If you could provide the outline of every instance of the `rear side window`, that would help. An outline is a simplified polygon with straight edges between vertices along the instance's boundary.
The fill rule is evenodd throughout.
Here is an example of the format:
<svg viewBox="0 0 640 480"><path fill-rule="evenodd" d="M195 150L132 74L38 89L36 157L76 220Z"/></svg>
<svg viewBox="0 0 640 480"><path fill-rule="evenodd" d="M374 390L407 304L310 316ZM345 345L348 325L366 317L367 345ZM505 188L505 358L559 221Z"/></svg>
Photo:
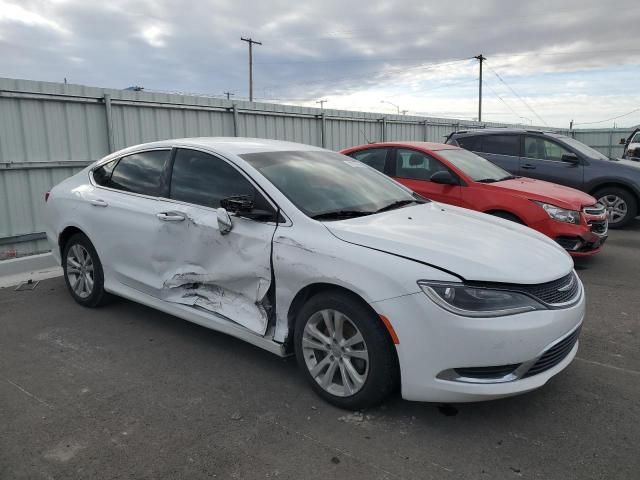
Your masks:
<svg viewBox="0 0 640 480"><path fill-rule="evenodd" d="M206 207L219 208L221 200L232 196L245 195L250 196L254 201L255 207L264 209L265 205L261 195L256 195L256 189L240 172L223 160L206 153L187 149L178 149L173 166L170 193L170 198Z"/></svg>
<svg viewBox="0 0 640 480"><path fill-rule="evenodd" d="M162 182L162 176L165 164L169 157L170 150L157 150L155 151L142 152L123 157L118 161L114 168L110 178L104 186L124 191L129 192L153 196L158 196L161 194Z"/></svg>
<svg viewBox="0 0 640 480"><path fill-rule="evenodd" d="M372 148L374 149L369 149L352 153L350 155L351 157L356 159L381 172L384 172L387 153L388 150L384 148Z"/></svg>
<svg viewBox="0 0 640 480"><path fill-rule="evenodd" d="M518 135L488 135L483 137L482 150L478 150L485 153L515 156L519 156L520 150L520 143Z"/></svg>
<svg viewBox="0 0 640 480"><path fill-rule="evenodd" d="M116 165L118 161L117 159L105 164L98 168L93 171L93 176L94 180L98 185L103 186L108 186L111 176Z"/></svg>
<svg viewBox="0 0 640 480"><path fill-rule="evenodd" d="M474 151L477 152L481 151L481 142L482 136L469 136L467 137L459 137L455 139L460 147L470 151Z"/></svg>

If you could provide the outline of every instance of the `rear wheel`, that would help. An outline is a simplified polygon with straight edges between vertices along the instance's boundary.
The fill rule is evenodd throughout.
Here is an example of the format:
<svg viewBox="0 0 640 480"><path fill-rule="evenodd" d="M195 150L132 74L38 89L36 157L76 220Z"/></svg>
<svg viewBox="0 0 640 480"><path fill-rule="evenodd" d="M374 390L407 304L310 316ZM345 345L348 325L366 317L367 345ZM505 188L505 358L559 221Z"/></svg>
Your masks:
<svg viewBox="0 0 640 480"><path fill-rule="evenodd" d="M87 307L96 307L104 304L107 299L107 295L104 289L104 276L101 263L96 251L89 239L83 233L75 233L64 246L62 260L65 282L70 293L76 302Z"/></svg>
<svg viewBox="0 0 640 480"><path fill-rule="evenodd" d="M294 340L298 364L316 392L327 401L341 408L356 410L372 406L381 402L396 388L399 379L397 363L393 345L385 328L375 313L358 299L338 291L318 293L305 304L297 316Z"/></svg>
<svg viewBox="0 0 640 480"><path fill-rule="evenodd" d="M608 212L609 227L613 229L624 227L632 221L638 213L638 204L636 198L625 189L618 187L606 187L597 191L594 195L600 204L604 205Z"/></svg>

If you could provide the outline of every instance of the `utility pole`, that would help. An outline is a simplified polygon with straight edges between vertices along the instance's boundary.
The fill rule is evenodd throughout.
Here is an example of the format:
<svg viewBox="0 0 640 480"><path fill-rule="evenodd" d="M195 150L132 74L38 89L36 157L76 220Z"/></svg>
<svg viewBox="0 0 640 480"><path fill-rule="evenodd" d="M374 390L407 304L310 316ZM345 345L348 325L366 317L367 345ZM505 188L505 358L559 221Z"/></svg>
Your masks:
<svg viewBox="0 0 640 480"><path fill-rule="evenodd" d="M323 109L324 103L328 102L327 101L326 99L322 99L320 100L315 102L316 104L320 104L320 108Z"/></svg>
<svg viewBox="0 0 640 480"><path fill-rule="evenodd" d="M247 42L249 46L249 101L253 102L253 59L252 50L253 44L262 45L262 42L255 41L251 38L247 38L241 37L241 40Z"/></svg>
<svg viewBox="0 0 640 480"><path fill-rule="evenodd" d="M235 94L228 91L224 91L226 92L222 92L226 95L227 100L230 100L230 96L234 96Z"/></svg>
<svg viewBox="0 0 640 480"><path fill-rule="evenodd" d="M482 122L482 84L483 66L483 62L487 59L481 54L473 58L479 60L479 93L478 116L478 122Z"/></svg>

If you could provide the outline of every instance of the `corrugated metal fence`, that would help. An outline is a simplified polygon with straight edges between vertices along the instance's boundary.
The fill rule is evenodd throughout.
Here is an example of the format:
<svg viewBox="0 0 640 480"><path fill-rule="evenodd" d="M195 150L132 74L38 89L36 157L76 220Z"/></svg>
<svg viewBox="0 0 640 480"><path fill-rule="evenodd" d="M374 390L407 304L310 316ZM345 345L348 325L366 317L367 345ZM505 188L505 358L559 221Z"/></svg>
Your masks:
<svg viewBox="0 0 640 480"><path fill-rule="evenodd" d="M135 144L162 139L201 136L236 136L278 139L316 145L335 150L370 141L391 140L412 140L443 141L444 137L457 129L484 126L505 126L497 123L482 123L444 119L310 108L274 104L233 101L208 97L107 89L65 84L0 78L0 259L14 256L46 251L49 247L44 239L41 209L44 193L53 185L110 152ZM594 146L610 157L622 153L616 144L628 131L591 130L572 132L577 139Z"/></svg>

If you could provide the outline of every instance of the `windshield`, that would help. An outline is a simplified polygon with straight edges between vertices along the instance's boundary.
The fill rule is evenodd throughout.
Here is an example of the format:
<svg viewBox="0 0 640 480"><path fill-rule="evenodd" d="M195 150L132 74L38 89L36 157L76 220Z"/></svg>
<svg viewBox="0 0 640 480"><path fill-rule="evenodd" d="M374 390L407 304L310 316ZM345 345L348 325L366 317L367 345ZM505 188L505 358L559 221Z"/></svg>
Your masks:
<svg viewBox="0 0 640 480"><path fill-rule="evenodd" d="M358 161L340 154L326 151L282 151L245 154L240 156L256 169L287 197L294 205L307 215L314 218L333 219L344 218L375 213L380 210L387 210L415 203L424 203L424 199L415 196L409 191L384 175Z"/></svg>
<svg viewBox="0 0 640 480"><path fill-rule="evenodd" d="M633 137L630 143L640 143L640 132L637 132Z"/></svg>
<svg viewBox="0 0 640 480"><path fill-rule="evenodd" d="M463 149L445 149L437 151L437 154L444 158L473 180L479 182L492 182L514 178L510 173L482 157Z"/></svg>
<svg viewBox="0 0 640 480"><path fill-rule="evenodd" d="M605 160L608 160L608 157L596 150L588 146L581 142L570 137L558 137L561 141L570 146L584 155L590 158Z"/></svg>

